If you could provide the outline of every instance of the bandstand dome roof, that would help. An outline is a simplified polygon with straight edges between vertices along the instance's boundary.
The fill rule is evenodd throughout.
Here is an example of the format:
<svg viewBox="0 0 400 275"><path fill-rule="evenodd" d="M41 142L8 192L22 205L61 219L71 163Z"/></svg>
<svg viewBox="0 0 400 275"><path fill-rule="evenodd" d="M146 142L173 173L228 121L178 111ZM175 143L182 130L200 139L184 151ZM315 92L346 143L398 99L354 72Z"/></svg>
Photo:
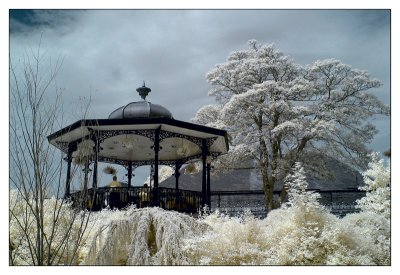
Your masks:
<svg viewBox="0 0 400 275"><path fill-rule="evenodd" d="M168 118L172 118L172 115L170 111L161 105L153 104L150 102L146 101L146 97L151 90L151 89L145 86L145 83L143 83L143 86L138 88L137 91L143 100L138 102L132 102L115 110L109 115L109 119L120 119L143 118L161 118L163 117Z"/></svg>
<svg viewBox="0 0 400 275"><path fill-rule="evenodd" d="M109 119L120 119L143 118L159 118L163 117L168 118L172 118L172 115L170 111L161 105L153 104L151 102L143 101L137 102L132 102L115 110L109 115Z"/></svg>

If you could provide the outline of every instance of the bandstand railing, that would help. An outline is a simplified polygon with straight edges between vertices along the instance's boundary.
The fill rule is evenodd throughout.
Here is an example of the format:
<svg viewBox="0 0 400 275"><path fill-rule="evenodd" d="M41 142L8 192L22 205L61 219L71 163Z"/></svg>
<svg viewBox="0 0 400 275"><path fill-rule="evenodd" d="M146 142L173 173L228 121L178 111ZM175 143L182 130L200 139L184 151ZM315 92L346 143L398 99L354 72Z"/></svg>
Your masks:
<svg viewBox="0 0 400 275"><path fill-rule="evenodd" d="M202 206L202 192L161 187L158 188L158 194L154 194L155 190L148 187L100 187L98 188L91 188L86 191L78 191L71 193L71 198L75 207L80 208L85 208L93 211L97 211L107 207L121 209L134 204L138 208L157 206L167 210L173 210L185 213L196 214ZM234 215L247 209L257 216L264 217L268 214L265 208L265 197L263 190L249 190L247 191L217 191L211 192L211 200L210 211L218 209L225 214ZM325 205L333 213L342 216L348 213L357 212L355 205L355 201L366 195L365 192L357 189L337 190L309 190L317 192L322 196L319 200L321 204ZM281 191L275 191L274 196L279 196ZM156 203L153 198L159 198Z"/></svg>
<svg viewBox="0 0 400 275"><path fill-rule="evenodd" d="M158 189L158 194L155 194L156 190L148 187L100 187L96 188L91 188L85 191L83 190L71 193L70 197L73 202L73 206L79 208L85 208L89 210L96 211L109 207L112 208L122 209L130 205L136 205L137 208L142 208L152 206L157 206L167 210L174 210L186 213L197 213L202 203L202 194L201 192L160 187ZM154 201L154 198L158 198L158 201Z"/></svg>
<svg viewBox="0 0 400 275"><path fill-rule="evenodd" d="M246 210L250 210L255 216L262 217L266 217L267 213L265 205L265 196L263 190L245 190L241 191L217 191L211 192L211 211L218 210L222 213L230 215L236 215L242 213ZM327 208L332 213L339 216L343 216L349 213L359 212L359 210L356 206L356 200L357 200L365 196L366 192L358 189L325 190L315 189L307 189L307 191L313 191L320 194L319 202ZM281 191L274 191L274 197L277 199L280 195Z"/></svg>

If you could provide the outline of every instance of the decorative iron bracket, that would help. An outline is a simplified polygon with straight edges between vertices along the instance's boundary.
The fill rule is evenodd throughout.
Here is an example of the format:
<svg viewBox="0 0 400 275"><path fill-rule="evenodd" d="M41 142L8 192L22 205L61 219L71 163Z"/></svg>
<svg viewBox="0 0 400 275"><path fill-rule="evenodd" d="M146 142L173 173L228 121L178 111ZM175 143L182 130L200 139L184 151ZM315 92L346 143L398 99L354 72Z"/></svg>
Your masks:
<svg viewBox="0 0 400 275"><path fill-rule="evenodd" d="M68 152L69 143L68 142L56 141L55 141L57 148L59 148L63 153L67 154Z"/></svg>

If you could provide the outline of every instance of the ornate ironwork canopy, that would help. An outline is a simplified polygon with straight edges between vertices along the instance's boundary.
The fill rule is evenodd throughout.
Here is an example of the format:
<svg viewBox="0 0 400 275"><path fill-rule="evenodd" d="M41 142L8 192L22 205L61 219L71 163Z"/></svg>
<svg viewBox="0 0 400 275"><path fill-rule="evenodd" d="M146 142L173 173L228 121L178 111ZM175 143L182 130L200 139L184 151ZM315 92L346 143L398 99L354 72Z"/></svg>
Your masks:
<svg viewBox="0 0 400 275"><path fill-rule="evenodd" d="M48 136L49 142L67 154L70 147L73 146L72 157L88 157L92 159L95 155L95 143L99 142L98 161L123 165L128 165L131 161L134 166L154 164L154 144L157 131L160 146L158 163L162 165L168 165L178 160L184 163L193 159L200 159L202 155L202 143L205 139L209 155L215 156L226 153L228 149L227 136L226 131L168 118L151 118L147 119L102 119L80 120Z"/></svg>

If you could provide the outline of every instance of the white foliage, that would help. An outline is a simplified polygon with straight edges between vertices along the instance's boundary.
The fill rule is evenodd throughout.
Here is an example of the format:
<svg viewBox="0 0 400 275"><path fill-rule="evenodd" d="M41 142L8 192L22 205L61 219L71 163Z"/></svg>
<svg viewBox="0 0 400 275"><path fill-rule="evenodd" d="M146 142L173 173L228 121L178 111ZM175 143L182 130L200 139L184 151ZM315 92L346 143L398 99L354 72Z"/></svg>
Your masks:
<svg viewBox="0 0 400 275"><path fill-rule="evenodd" d="M366 196L357 201L359 208L363 211L369 212L373 212L383 216L388 219L390 218L390 209L391 204L390 195L390 166L385 166L384 160L379 158L377 153L371 154L372 160L369 164L369 169L363 173L363 177L365 186L359 188L367 192Z"/></svg>
<svg viewBox="0 0 400 275"><path fill-rule="evenodd" d="M193 235L200 235L208 228L205 224L189 216L172 211L167 211L157 208L149 208L139 209L131 208L121 217L117 217L102 225L93 233L89 252L84 264L107 265L174 265L187 263L187 260L182 253L181 242L182 238L187 238Z"/></svg>
<svg viewBox="0 0 400 275"><path fill-rule="evenodd" d="M248 213L241 217L227 217L216 212L204 218L204 222L209 225L211 230L208 230L205 234L184 240L185 244L183 248L191 264L198 265L256 265L262 263L265 259L265 253L263 253L262 248L265 247L260 237L263 231L265 222L257 219Z"/></svg>
<svg viewBox="0 0 400 275"><path fill-rule="evenodd" d="M286 179L289 187L289 203L280 209L271 211L264 220L256 219L248 213L241 217L228 217L215 213L205 218L205 222L213 229L204 235L185 240L186 245L184 248L194 264L217 265L390 265L390 230L389 221L386 217L373 213L361 213L351 214L341 219L329 213L317 201L318 195L304 190L308 187L301 164L296 164L293 174Z"/></svg>
<svg viewBox="0 0 400 275"><path fill-rule="evenodd" d="M336 224L334 234L330 233L328 237L331 238L337 242L335 246L337 251L329 257L328 264L357 265L390 265L391 261L390 253L391 249L390 240L390 220L383 216L372 212L361 212L347 215Z"/></svg>
<svg viewBox="0 0 400 275"><path fill-rule="evenodd" d="M271 211L266 219L258 219L247 213L240 217L229 217L221 215L217 212L199 219L172 211L167 211L157 208L136 209L132 207L124 211L106 210L92 214L83 242L79 249L78 263L86 265L386 265L390 264L390 227L387 219L374 213L363 213L352 214L340 219L321 208L311 207L311 211L304 211L304 208L289 206L281 209ZM21 243L17 248L18 252L18 264L30 264L25 261ZM15 243L16 237L13 233L10 237ZM11 227L11 232L16 231Z"/></svg>
<svg viewBox="0 0 400 275"><path fill-rule="evenodd" d="M288 188L288 204L292 207L298 208L303 211L307 212L311 210L321 208L321 206L318 201L320 195L312 191L306 191L308 185L305 174L304 169L300 163L296 162L293 169L293 173L288 175L285 180L285 183Z"/></svg>
<svg viewBox="0 0 400 275"><path fill-rule="evenodd" d="M222 129L226 128L226 126L220 119L220 111L222 107L223 106L215 105L206 105L202 107L196 112L195 116L192 120L192 122L204 125L209 127L213 127Z"/></svg>
<svg viewBox="0 0 400 275"><path fill-rule="evenodd" d="M45 250L49 251L54 260L53 264L64 264L68 263L75 264L79 263L80 259L74 252L76 247L79 246L79 240L82 230L81 224L86 218L85 213L78 214L71 207L70 203L63 202L54 198L45 199L43 207L44 223L43 227L44 234L47 238L45 245ZM29 210L29 206L17 190L13 189L10 192L10 219L9 223L10 233L10 245L13 246L13 253L16 265L33 265L33 261L31 257L32 253L30 246L29 241L36 240L36 223L33 210ZM64 250L59 250L60 245L66 245ZM47 245L47 241L51 242L51 246ZM29 205L34 205L33 199ZM46 252L45 256L49 256ZM45 262L48 260L45 257Z"/></svg>
<svg viewBox="0 0 400 275"><path fill-rule="evenodd" d="M376 208L376 202L387 202L386 194L378 200L377 190L386 186L389 180L388 169L384 167L382 162L376 158L370 165L370 169L364 174L372 179L366 181L366 189L372 196L375 192L374 200L362 200L362 212L347 215L343 218L339 218L330 213L318 203L318 194L306 191L307 185L304 170L298 162L286 180L288 188L289 200L282 208L270 211L265 219L257 219L248 212L238 217L227 217L218 212L196 218L173 211L168 211L157 208L149 208L137 209L133 206L123 211L106 209L99 212L91 213L85 233L81 240L74 264L95 265L391 265L391 257L390 218L387 212ZM10 242L13 246L16 263L20 265L31 264L25 238L15 220L10 219ZM23 217L25 204L19 200L17 192L10 190L10 207L18 215ZM45 202L46 231L51 230L52 209L57 200L50 199ZM66 225L70 224L73 210L66 204L62 211L63 219L59 222ZM71 251L65 251L58 264L69 263ZM73 224L74 230L78 230L81 220L77 219ZM72 234L70 241L75 243L77 234Z"/></svg>
<svg viewBox="0 0 400 275"><path fill-rule="evenodd" d="M185 244L183 249L193 265L390 265L390 228L387 221L384 217L374 214L370 215L363 213L352 214L342 219L331 214L322 208L311 207L309 211L293 206L271 211L265 219L256 219L248 213L241 217L228 217L215 213L205 218L205 222L211 227L205 234L184 240Z"/></svg>

